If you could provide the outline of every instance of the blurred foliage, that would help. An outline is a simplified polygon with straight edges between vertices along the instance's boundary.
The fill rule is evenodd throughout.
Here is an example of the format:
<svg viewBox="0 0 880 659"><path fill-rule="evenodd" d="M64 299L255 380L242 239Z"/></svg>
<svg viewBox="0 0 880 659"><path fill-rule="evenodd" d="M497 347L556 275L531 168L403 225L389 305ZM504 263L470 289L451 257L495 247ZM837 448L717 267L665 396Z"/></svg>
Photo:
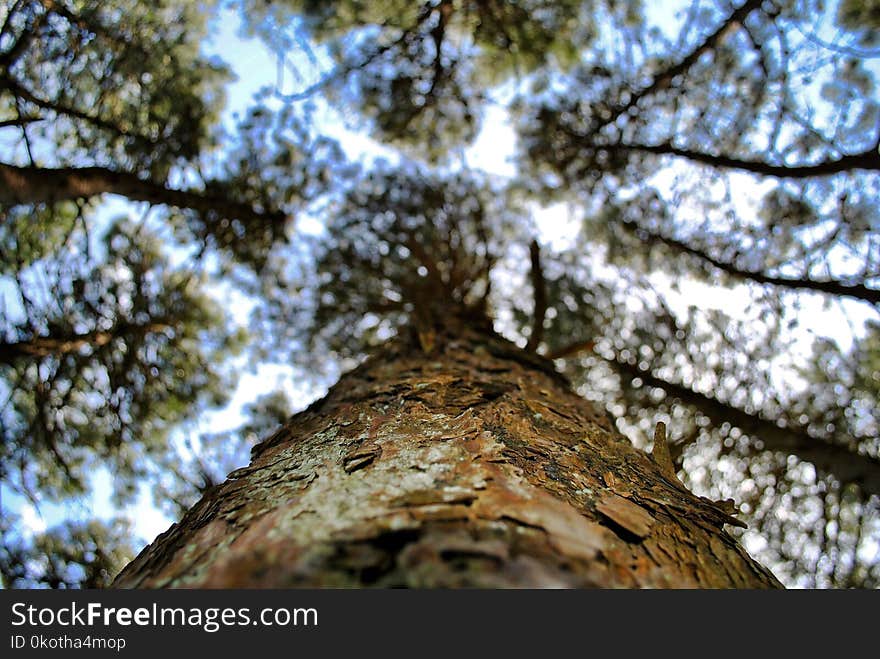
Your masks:
<svg viewBox="0 0 880 659"><path fill-rule="evenodd" d="M87 238L77 229L69 234L70 248L31 263L18 271L6 290L19 298L22 318L3 318L0 362L5 404L0 414L3 422L2 474L5 484L33 499L83 494L88 489L87 475L101 465L111 465L119 498L130 498L146 472L146 461L163 450L172 427L195 414L200 404L222 405L228 386L216 365L225 355L238 349L244 337L228 328L221 308L202 291L198 276L169 267L157 239L144 228L121 218L112 223L102 240L102 257L89 258L75 244ZM13 249L3 252L4 263L15 262L15 237L2 222L0 234Z"/></svg>
<svg viewBox="0 0 880 659"><path fill-rule="evenodd" d="M181 194L172 208L160 197L145 215L113 218L101 210L104 197L54 199L0 208L0 406L3 486L36 503L67 502L90 492L89 474L107 467L120 502L147 484L159 508L175 516L247 459L247 450L305 402L267 388L220 431L205 420L231 397L234 373L267 362L290 366L314 394L393 333L421 327L425 314L467 313L554 360L582 394L614 414L622 432L646 449L656 420L666 421L682 480L703 496L736 499L750 528L741 535L748 549L788 584L809 587L880 586L880 233L880 101L877 89L877 2L862 0L635 2L469 0L219 3L237 12L243 34L258 37L277 58L277 76L235 120L220 122L229 67L201 53L217 4L206 2L113 0L16 0L0 10L0 136L10 147L1 164L19 167L101 167ZM99 585L122 559L107 548L124 547L122 526L74 525L29 536L6 510L1 558L5 585ZM485 128L516 145L515 175L503 178L467 168L467 153ZM546 306L536 319L535 281L544 282ZM529 245L537 238L542 277L535 278ZM489 107L506 125L485 126Z"/></svg>
<svg viewBox="0 0 880 659"><path fill-rule="evenodd" d="M26 118L35 120L26 127L31 141L47 140L59 146L58 150L30 154L45 164L114 166L124 170L149 172L152 177L163 180L177 160L191 160L211 144L211 133L224 99L223 85L230 79L225 65L201 57L199 53L211 0L195 2L116 0L15 0L1 10L2 32L0 63L0 114L4 119Z"/></svg>
<svg viewBox="0 0 880 659"><path fill-rule="evenodd" d="M296 211L327 191L335 176L345 175L347 164L336 140L309 133L308 116L302 117L289 106L275 112L255 98L255 104L238 123L234 144L209 165L213 175L205 180L205 189L244 202L261 211L282 210L287 218L268 220L261 215L235 217L217 213L201 213L188 209L181 210L171 219L182 241L195 241L204 249L210 248L222 250L236 261L261 272L272 246L286 240Z"/></svg>
<svg viewBox="0 0 880 659"><path fill-rule="evenodd" d="M491 273L499 255L507 251L507 243L529 235L526 211L509 201L498 185L475 174L432 175L414 168L409 171L373 171L363 177L338 204L327 208L326 233L313 251L316 255L314 301L299 325L306 329L312 352L323 354L328 350L347 356L360 354L386 339L421 313L432 313L425 307L432 302L445 304L449 301L480 313L487 312L491 294Z"/></svg>
<svg viewBox="0 0 880 659"><path fill-rule="evenodd" d="M14 536L14 522L18 521L16 516L3 512L0 516L0 527L4 540L0 548L0 582L3 588L101 588L109 586L117 572L135 556L129 523L122 519L114 519L107 523L97 520L86 522L67 522L27 539Z"/></svg>
<svg viewBox="0 0 880 659"><path fill-rule="evenodd" d="M334 99L364 116L379 139L414 151L431 160L444 160L453 144L474 139L479 130L480 107L486 99L486 92L512 76L525 76L547 63L565 67L578 60L579 48L587 47L596 34L595 13L579 1L435 0L424 2L338 0L333 2L287 1L242 6L242 19L248 31L265 39L273 51L287 56L308 37L325 46L333 63L318 80L306 80L307 88L291 94L296 98L319 86Z"/></svg>

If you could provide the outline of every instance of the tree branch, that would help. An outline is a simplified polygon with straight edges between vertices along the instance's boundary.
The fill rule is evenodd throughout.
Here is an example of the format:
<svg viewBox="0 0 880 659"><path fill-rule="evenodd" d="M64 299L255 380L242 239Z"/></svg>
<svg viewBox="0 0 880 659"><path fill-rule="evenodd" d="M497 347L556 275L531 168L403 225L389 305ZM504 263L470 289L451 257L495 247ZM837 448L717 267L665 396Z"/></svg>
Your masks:
<svg viewBox="0 0 880 659"><path fill-rule="evenodd" d="M676 147L668 143L655 145L621 144L605 147L594 147L600 150L612 151L617 149L650 153L658 155L672 155L719 168L740 170L772 177L796 179L831 175L857 169L880 171L880 152L873 148L857 154L846 155L836 159L825 160L814 164L792 166L771 164L763 161L742 159L721 155L716 155L689 149Z"/></svg>
<svg viewBox="0 0 880 659"><path fill-rule="evenodd" d="M27 125L31 123L42 121L42 117L25 116L11 119L0 120L0 128L13 127L19 127Z"/></svg>
<svg viewBox="0 0 880 659"><path fill-rule="evenodd" d="M540 257L540 247L537 240L532 240L530 245L531 279L534 300L533 323L529 339L525 349L529 352L535 352L543 337L544 330L543 325L548 305L547 301L546 284Z"/></svg>
<svg viewBox="0 0 880 659"><path fill-rule="evenodd" d="M595 345L595 340L585 340L576 342L550 352L546 357L551 360L561 359L588 352L593 352Z"/></svg>
<svg viewBox="0 0 880 659"><path fill-rule="evenodd" d="M107 193L122 195L133 201L140 201L188 209L229 219L252 220L271 222L283 222L286 217L284 213L277 211L261 211L248 204L235 201L224 196L193 191L170 189L157 183L140 179L134 174L97 167L55 169L34 167L19 167L0 163L0 204L10 205L54 202L82 198L88 198Z"/></svg>
<svg viewBox="0 0 880 659"><path fill-rule="evenodd" d="M703 251L690 246L686 243L648 230L629 220L623 220L619 223L626 229L635 234L645 243L659 242L680 252L696 257L731 276L760 283L798 290L804 290L820 292L843 297L850 297L874 304L880 304L880 290L869 288L861 284L851 285L832 280L814 280L806 278L791 278L766 275L760 272L741 269L729 262L720 260Z"/></svg>
<svg viewBox="0 0 880 659"><path fill-rule="evenodd" d="M818 471L830 474L843 483L856 483L866 495L880 496L880 459L858 453L841 446L828 443L810 435L805 428L779 426L774 422L749 413L678 383L673 383L653 375L650 370L628 362L620 358L610 358L593 351L594 341L589 340L571 344L548 355L550 359L568 357L585 352L593 353L604 360L623 377L631 381L638 378L647 386L661 388L670 396L686 404L695 406L717 425L727 422L737 427L745 433L762 441L765 450L776 451L793 455L814 465Z"/></svg>
<svg viewBox="0 0 880 659"><path fill-rule="evenodd" d="M626 102L618 105L611 109L609 114L601 118L592 128L592 132L596 132L615 121L622 115L638 104L640 100L656 92L667 88L671 85L674 78L686 72L703 54L712 50L730 33L745 21L748 16L762 5L763 0L747 0L742 6L732 12L713 33L709 35L695 48L675 64L654 75L650 83L641 89L631 94Z"/></svg>
<svg viewBox="0 0 880 659"><path fill-rule="evenodd" d="M693 405L718 425L727 422L734 425L747 434L762 441L765 450L776 451L792 455L815 466L817 470L832 475L842 483L856 483L868 495L880 496L880 460L867 455L862 455L845 447L829 443L810 435L805 428L793 427L780 427L774 422L746 412L713 397L693 390L686 386L669 382L652 374L650 370L621 360L603 357L621 376L632 380L637 378L650 387L660 387L669 395L686 404Z"/></svg>
<svg viewBox="0 0 880 659"><path fill-rule="evenodd" d="M0 90L7 89L15 96L42 109L83 121L103 130L147 144L154 145L158 143L156 139L131 131L103 118L64 104L39 97L5 73L0 73Z"/></svg>
<svg viewBox="0 0 880 659"><path fill-rule="evenodd" d="M23 359L33 360L53 355L59 356L76 352L87 346L95 348L103 346L116 338L134 334L139 335L146 335L164 331L173 328L172 324L157 320L146 324L119 323L109 330L98 330L82 334L73 334L65 336L34 337L22 341L11 343L0 343L0 363L11 364L16 361Z"/></svg>

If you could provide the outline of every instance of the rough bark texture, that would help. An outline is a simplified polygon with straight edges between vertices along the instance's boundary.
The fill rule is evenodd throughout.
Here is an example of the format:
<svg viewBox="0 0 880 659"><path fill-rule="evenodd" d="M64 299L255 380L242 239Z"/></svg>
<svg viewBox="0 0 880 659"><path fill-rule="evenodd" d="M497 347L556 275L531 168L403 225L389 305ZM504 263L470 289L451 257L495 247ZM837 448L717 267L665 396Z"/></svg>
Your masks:
<svg viewBox="0 0 880 659"><path fill-rule="evenodd" d="M232 473L122 571L114 583L118 587L216 587L369 586L392 587L780 587L774 576L751 559L722 526L735 521L726 508L691 494L621 435L606 416L575 394L547 360L521 350L485 330L461 328L427 342L401 336L339 382L329 393L255 448L251 465Z"/></svg>

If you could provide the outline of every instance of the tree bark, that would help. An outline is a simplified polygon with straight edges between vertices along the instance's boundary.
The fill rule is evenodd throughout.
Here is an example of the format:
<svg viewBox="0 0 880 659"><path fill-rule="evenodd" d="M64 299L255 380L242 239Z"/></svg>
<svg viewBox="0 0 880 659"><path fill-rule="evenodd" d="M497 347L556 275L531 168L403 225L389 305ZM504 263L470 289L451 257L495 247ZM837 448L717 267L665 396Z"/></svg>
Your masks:
<svg viewBox="0 0 880 659"><path fill-rule="evenodd" d="M735 522L729 507L695 496L616 431L609 418L575 393L547 360L502 340L483 324L449 324L428 345L409 332L391 341L358 368L342 377L324 398L290 419L279 431L254 448L251 465L233 472L124 569L113 584L117 587L500 587L780 587L773 575L754 561L722 527Z"/></svg>

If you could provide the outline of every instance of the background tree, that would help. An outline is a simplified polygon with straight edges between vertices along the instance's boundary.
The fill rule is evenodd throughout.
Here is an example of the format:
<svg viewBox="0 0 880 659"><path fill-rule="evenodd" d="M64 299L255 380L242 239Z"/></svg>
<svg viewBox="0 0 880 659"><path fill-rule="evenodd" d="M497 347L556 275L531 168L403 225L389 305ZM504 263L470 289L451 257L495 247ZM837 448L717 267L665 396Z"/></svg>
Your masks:
<svg viewBox="0 0 880 659"><path fill-rule="evenodd" d="M226 301L250 297L253 359L294 361L323 385L406 325L425 324L412 301L447 286L457 301L478 304L502 333L525 349L551 358L584 396L610 411L636 446L647 449L656 420L667 421L678 476L699 495L738 502L747 523L744 542L787 583L811 586L876 586L878 575L880 448L878 444L876 342L880 112L876 92L876 17L870 2L696 2L658 6L632 2L576 2L274 3L245 8L241 22L278 55L280 78L228 132L217 127L224 67L197 54L209 7L171 2L148 6L16 1L0 20L2 126L14 148L0 171L8 278L22 293L9 316L5 354L18 355L7 384L10 400L26 400L21 351L65 344L78 359L90 355L83 340L133 322L123 310L102 313L100 324L68 302L49 320L49 302L29 291L45 262L69 263L70 237L94 227L94 205L73 201L111 191L162 207L150 215L150 229L187 253L186 265ZM502 178L467 171L467 150L483 129L508 119L516 125L516 175ZM390 165L362 158L352 167L329 136L328 115L368 130ZM222 478L208 437L193 437L189 447L165 441L169 466L178 447L193 462L177 471L204 489ZM548 207L569 210L569 236L548 240ZM150 475L183 507L191 500L158 465ZM293 213L325 225L315 236L290 231ZM73 269L65 264L51 289L73 291ZM192 397L179 416L198 418L202 408ZM31 378L51 383L49 367L33 366ZM32 449L23 444L16 458L21 466ZM30 487L56 497L49 482ZM468 216L468 230L449 219ZM21 402L14 418L29 419Z"/></svg>
<svg viewBox="0 0 880 659"><path fill-rule="evenodd" d="M90 477L99 467L110 467L117 500L129 501L168 448L169 431L204 403L221 404L225 387L217 364L243 337L224 320L224 313L203 290L204 277L169 265L159 237L141 221L95 216L103 193L121 194L132 200L179 207L186 216L215 226L258 214L254 209L213 186L181 184L198 168L197 158L213 149L227 69L198 55L208 7L182 3L16 1L0 9L0 125L7 148L0 164L0 243L3 283L2 343L2 475L4 485L39 506L91 493ZM70 546L65 565L84 550L86 533L96 542L115 543L121 533L106 534L99 522L86 522L37 541L28 552ZM81 571L52 567L43 583L74 584L78 573L88 584L99 585L125 561L108 545L103 577L92 571L86 556ZM32 584L41 581L26 568L10 584ZM4 532L4 545L23 538Z"/></svg>
<svg viewBox="0 0 880 659"><path fill-rule="evenodd" d="M363 116L367 125L378 138L435 160L445 157L451 148L476 137L488 91L513 74L528 74L547 62L566 66L577 59L578 51L595 37L596 17L583 3L570 1L480 2L449 0L414 3L389 1L370 4L349 1L318 3L287 0L258 7L243 7L242 18L249 31L266 39L280 56L279 66L304 82L301 89L280 94L288 102L304 99L320 90ZM325 70L301 71L290 52L310 39L325 45L334 62Z"/></svg>

